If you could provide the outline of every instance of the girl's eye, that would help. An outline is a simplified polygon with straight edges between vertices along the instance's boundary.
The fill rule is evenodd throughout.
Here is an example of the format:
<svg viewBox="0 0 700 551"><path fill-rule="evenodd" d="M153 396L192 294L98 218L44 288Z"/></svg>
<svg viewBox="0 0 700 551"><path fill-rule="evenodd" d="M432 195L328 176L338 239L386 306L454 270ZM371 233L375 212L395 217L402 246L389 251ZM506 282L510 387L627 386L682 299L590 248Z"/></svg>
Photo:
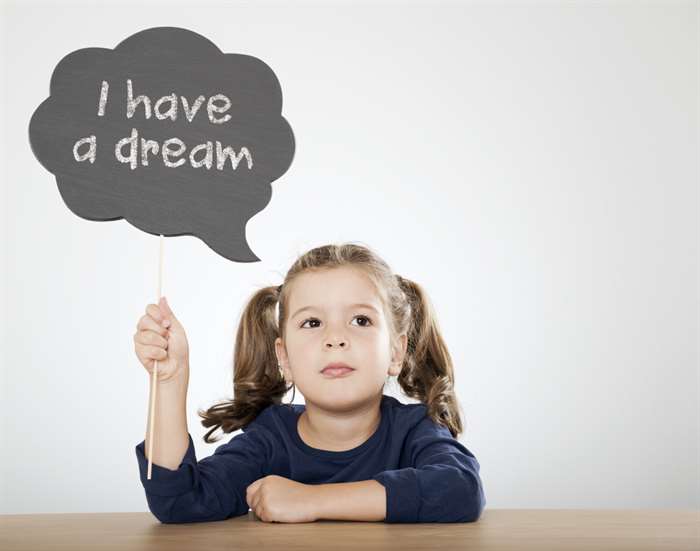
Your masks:
<svg viewBox="0 0 700 551"><path fill-rule="evenodd" d="M361 324L360 327L367 327L367 326L372 324L372 322L370 318L364 315L358 315L353 318L354 319L361 318L367 320L368 324ZM304 327L305 323L311 321L321 321L316 318L308 318L302 323L301 327ZM313 327L317 327L319 326L315 326Z"/></svg>
<svg viewBox="0 0 700 551"><path fill-rule="evenodd" d="M359 315L352 319L356 319L359 318L367 320L367 322L369 323L360 325L362 327L366 327L367 325L371 325L372 323L370 318L364 315Z"/></svg>

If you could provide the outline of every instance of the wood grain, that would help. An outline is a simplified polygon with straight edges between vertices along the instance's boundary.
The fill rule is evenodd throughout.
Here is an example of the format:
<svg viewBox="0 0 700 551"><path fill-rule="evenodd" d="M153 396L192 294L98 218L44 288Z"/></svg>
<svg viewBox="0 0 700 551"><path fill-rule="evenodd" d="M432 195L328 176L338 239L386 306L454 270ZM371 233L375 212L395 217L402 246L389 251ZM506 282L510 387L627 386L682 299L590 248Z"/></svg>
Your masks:
<svg viewBox="0 0 700 551"><path fill-rule="evenodd" d="M700 510L572 510L536 509L486 509L477 523L386 524L382 522L322 521L294 524L261 522L253 513L218 522L177 524L162 524L149 513L113 513L0 515L0 549L7 551L63 550L68 551L120 550L165 550L169 551L197 549L234 551L240 549L308 550L385 549L420 550L436 548L503 551L554 550L698 551L700 547Z"/></svg>

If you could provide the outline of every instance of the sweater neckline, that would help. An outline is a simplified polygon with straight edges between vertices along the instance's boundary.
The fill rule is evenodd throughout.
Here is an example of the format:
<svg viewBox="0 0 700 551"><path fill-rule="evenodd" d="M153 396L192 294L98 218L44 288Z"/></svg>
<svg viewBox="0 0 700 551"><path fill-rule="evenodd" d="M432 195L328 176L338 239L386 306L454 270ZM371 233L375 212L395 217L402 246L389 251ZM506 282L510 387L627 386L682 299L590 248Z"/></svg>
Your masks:
<svg viewBox="0 0 700 551"><path fill-rule="evenodd" d="M305 404L294 404L293 407L294 414L291 418L290 434L294 442L301 450L310 455L323 459L331 459L340 460L350 458L362 453L367 449L374 447L385 431L385 428L388 421L387 406L387 396L383 394L380 404L380 422L372 435L361 444L348 450L337 451L327 450L312 447L305 443L299 435L298 424L301 415L305 410Z"/></svg>

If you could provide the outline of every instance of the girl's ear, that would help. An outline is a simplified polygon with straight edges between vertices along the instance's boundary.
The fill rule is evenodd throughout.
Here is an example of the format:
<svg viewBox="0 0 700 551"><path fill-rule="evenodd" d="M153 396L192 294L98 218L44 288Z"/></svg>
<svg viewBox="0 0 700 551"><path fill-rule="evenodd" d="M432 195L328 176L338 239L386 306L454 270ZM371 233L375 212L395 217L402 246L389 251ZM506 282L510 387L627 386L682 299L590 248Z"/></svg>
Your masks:
<svg viewBox="0 0 700 551"><path fill-rule="evenodd" d="M284 349L284 345L282 339L279 337L277 337L274 342L276 355L278 363L282 363L283 357L285 354Z"/></svg>
<svg viewBox="0 0 700 551"><path fill-rule="evenodd" d="M289 383L293 382L291 377L291 373L288 367L288 359L282 339L279 337L275 339L275 347L277 359L277 362L287 382Z"/></svg>
<svg viewBox="0 0 700 551"><path fill-rule="evenodd" d="M407 348L407 336L405 333L399 336L393 347L392 360L392 365L389 372L392 375L398 375L403 364Z"/></svg>

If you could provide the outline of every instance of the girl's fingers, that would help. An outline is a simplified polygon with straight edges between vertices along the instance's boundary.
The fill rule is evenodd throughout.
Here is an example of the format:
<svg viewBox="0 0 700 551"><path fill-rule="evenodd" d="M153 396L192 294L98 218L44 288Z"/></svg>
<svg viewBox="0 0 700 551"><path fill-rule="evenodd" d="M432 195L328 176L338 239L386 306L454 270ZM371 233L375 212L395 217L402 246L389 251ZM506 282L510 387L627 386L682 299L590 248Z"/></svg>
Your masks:
<svg viewBox="0 0 700 551"><path fill-rule="evenodd" d="M150 316L160 325L165 319L161 310L157 305L153 304L149 304L146 308L146 314Z"/></svg>
<svg viewBox="0 0 700 551"><path fill-rule="evenodd" d="M168 329L159 324L155 319L147 314L141 317L137 325L137 329L140 331L147 330L153 331L164 337L167 335Z"/></svg>
<svg viewBox="0 0 700 551"><path fill-rule="evenodd" d="M149 345L166 349L168 348L168 340L155 332L148 330L137 332L134 340L140 344Z"/></svg>
<svg viewBox="0 0 700 551"><path fill-rule="evenodd" d="M167 352L162 348L156 346L144 345L142 347L143 351L143 355L148 359L157 360L159 361L167 359Z"/></svg>

